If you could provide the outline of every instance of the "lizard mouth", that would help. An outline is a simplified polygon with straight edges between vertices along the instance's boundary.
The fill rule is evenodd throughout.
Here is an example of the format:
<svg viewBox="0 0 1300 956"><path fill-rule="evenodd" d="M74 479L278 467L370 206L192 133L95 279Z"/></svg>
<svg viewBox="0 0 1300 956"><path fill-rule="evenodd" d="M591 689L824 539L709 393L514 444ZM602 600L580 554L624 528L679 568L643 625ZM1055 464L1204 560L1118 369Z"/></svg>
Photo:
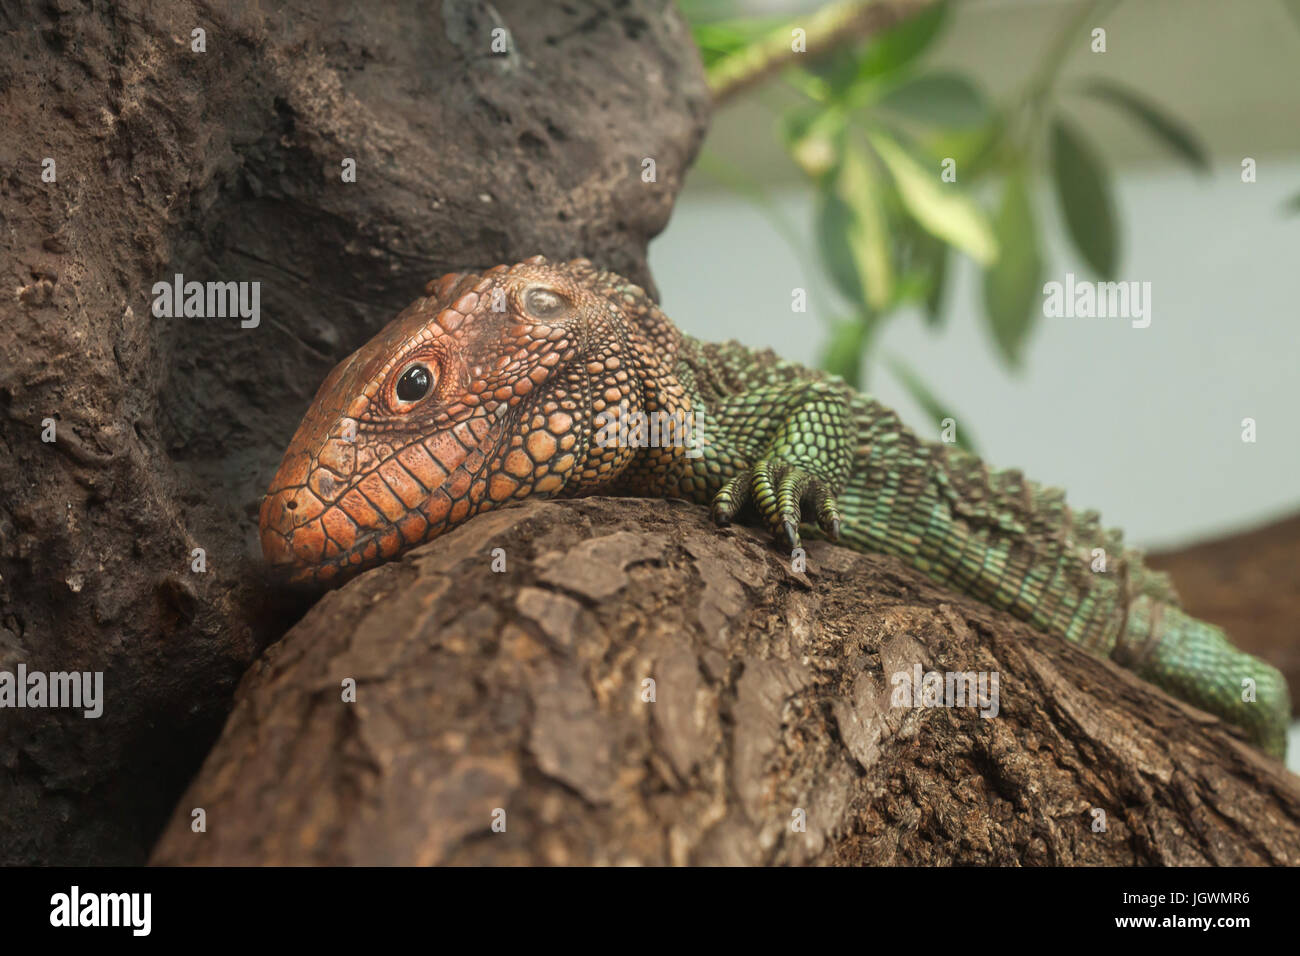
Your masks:
<svg viewBox="0 0 1300 956"><path fill-rule="evenodd" d="M507 427L503 416L471 418L396 452L367 473L331 489L334 500L326 502L311 489L321 490L322 479L277 488L279 476L262 502L259 525L263 555L273 571L293 584L337 584L441 534L480 511L498 504L489 494L486 471Z"/></svg>

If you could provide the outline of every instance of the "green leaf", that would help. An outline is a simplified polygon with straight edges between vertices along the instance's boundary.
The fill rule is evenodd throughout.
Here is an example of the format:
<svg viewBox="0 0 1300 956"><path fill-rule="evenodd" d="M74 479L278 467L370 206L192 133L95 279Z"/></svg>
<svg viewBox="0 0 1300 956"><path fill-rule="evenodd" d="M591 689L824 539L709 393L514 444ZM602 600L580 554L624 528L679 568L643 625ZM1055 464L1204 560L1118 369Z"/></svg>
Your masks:
<svg viewBox="0 0 1300 956"><path fill-rule="evenodd" d="M878 311L890 302L894 294L894 270L886 218L880 202L880 185L868 158L854 148L844 153L832 190L826 193L819 208L817 231L822 258L833 280L843 294Z"/></svg>
<svg viewBox="0 0 1300 956"><path fill-rule="evenodd" d="M906 302L923 302L930 291L932 284L932 278L928 273L918 269L910 269L901 273L896 281L894 298L890 304L891 310Z"/></svg>
<svg viewBox="0 0 1300 956"><path fill-rule="evenodd" d="M839 194L853 214L847 233L847 240L865 295L866 304L876 311L886 308L894 294L894 269L887 218L881 200L882 186L872 167L870 158L856 149L847 149L844 155L838 183Z"/></svg>
<svg viewBox="0 0 1300 956"><path fill-rule="evenodd" d="M1043 264L1027 181L1022 171L1013 171L1006 179L995 224L1001 251L998 261L984 273L983 286L985 313L991 324L994 339L1008 364L1019 365L1025 340L1041 310L1041 285Z"/></svg>
<svg viewBox="0 0 1300 956"><path fill-rule="evenodd" d="M692 36L701 54L701 58L706 68L719 60L736 53L769 34L778 27L784 25L784 20L778 17L736 19L694 24L691 28Z"/></svg>
<svg viewBox="0 0 1300 956"><path fill-rule="evenodd" d="M862 359L870 337L871 322L865 315L837 321L832 325L831 338L823 355L821 367L826 371L839 376L853 388L860 389Z"/></svg>
<svg viewBox="0 0 1300 956"><path fill-rule="evenodd" d="M789 67L783 75L783 81L793 89L814 102L821 104L828 102L831 98L832 89L829 83L820 77L811 66L804 68Z"/></svg>
<svg viewBox="0 0 1300 956"><path fill-rule="evenodd" d="M938 164L932 169L926 169L892 138L878 130L868 134L871 142L892 175L904 205L921 226L929 232L967 253L982 264L989 264L997 258L997 241L983 211L953 184L941 182Z"/></svg>
<svg viewBox="0 0 1300 956"><path fill-rule="evenodd" d="M948 273L949 251L946 245L936 242L937 252L931 260L931 284L925 299L925 310L926 322L929 327L937 329L943 326L944 313L942 308Z"/></svg>
<svg viewBox="0 0 1300 956"><path fill-rule="evenodd" d="M1284 214L1289 215L1295 215L1300 214L1300 192L1293 196L1284 204L1283 209Z"/></svg>
<svg viewBox="0 0 1300 956"><path fill-rule="evenodd" d="M1082 88L1083 92L1095 98L1119 107L1146 126L1151 133L1198 171L1209 172L1209 162L1205 149L1187 127L1162 112L1159 108L1126 87L1107 79L1094 79Z"/></svg>
<svg viewBox="0 0 1300 956"><path fill-rule="evenodd" d="M858 62L858 78L871 79L896 71L914 60L931 45L940 32L948 12L948 0L941 0L877 36L864 51Z"/></svg>
<svg viewBox="0 0 1300 956"><path fill-rule="evenodd" d="M813 60L801 69L790 70L787 75L802 92L818 100L843 94L858 85L858 58L850 48L838 48ZM798 77L800 73L807 74L804 78Z"/></svg>
<svg viewBox="0 0 1300 956"><path fill-rule="evenodd" d="M1051 166L1057 193L1072 240L1090 267L1103 278L1113 278L1118 261L1116 216L1107 172L1086 140L1064 120L1058 117L1053 121L1050 139Z"/></svg>
<svg viewBox="0 0 1300 956"><path fill-rule="evenodd" d="M816 106L790 109L778 121L779 132L792 158L805 174L815 181L819 180L836 166L842 146L844 125L844 115L838 108Z"/></svg>
<svg viewBox="0 0 1300 956"><path fill-rule="evenodd" d="M885 93L878 101L879 107L928 124L957 128L966 128L983 125L989 118L989 109L984 97L970 81L961 75L946 72L925 74L902 82Z"/></svg>
<svg viewBox="0 0 1300 956"><path fill-rule="evenodd" d="M892 373L912 398L933 422L936 428L942 432L944 420L950 418L955 422L959 421L957 415L927 387L913 370L898 358L891 356L887 363ZM969 436L969 429L959 424L955 433L955 444L973 454L979 454Z"/></svg>
<svg viewBox="0 0 1300 956"><path fill-rule="evenodd" d="M1010 151L1014 154L1016 148L1007 142L1007 117L1002 111L993 111L986 122L978 126L969 128L938 128L924 142L932 156L951 157L955 160L960 182L972 183L988 172L1001 166L1001 159Z"/></svg>
<svg viewBox="0 0 1300 956"><path fill-rule="evenodd" d="M836 288L843 296L855 302L863 302L863 287L846 237L854 214L831 189L820 193L816 200L815 229L819 258Z"/></svg>
<svg viewBox="0 0 1300 956"><path fill-rule="evenodd" d="M891 308L896 308L903 304L916 304L922 308L925 322L930 328L941 328L944 317L941 306L951 247L908 221L901 232L894 232L894 244L898 254L900 274Z"/></svg>

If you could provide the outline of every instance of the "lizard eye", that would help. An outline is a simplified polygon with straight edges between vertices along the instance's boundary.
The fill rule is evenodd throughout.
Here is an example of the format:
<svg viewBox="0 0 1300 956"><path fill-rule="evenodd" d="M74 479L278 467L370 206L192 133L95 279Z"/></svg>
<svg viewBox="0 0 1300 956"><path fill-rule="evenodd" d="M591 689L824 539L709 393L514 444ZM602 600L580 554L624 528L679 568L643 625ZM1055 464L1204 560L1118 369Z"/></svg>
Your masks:
<svg viewBox="0 0 1300 956"><path fill-rule="evenodd" d="M432 374L426 365L417 363L410 366L402 374L395 385L395 394L400 401L406 403L413 403L422 399L429 393L433 380Z"/></svg>
<svg viewBox="0 0 1300 956"><path fill-rule="evenodd" d="M555 291L542 287L534 287L525 291L523 298L523 303L526 310L533 318L544 319L553 318L565 312L569 306L568 300Z"/></svg>

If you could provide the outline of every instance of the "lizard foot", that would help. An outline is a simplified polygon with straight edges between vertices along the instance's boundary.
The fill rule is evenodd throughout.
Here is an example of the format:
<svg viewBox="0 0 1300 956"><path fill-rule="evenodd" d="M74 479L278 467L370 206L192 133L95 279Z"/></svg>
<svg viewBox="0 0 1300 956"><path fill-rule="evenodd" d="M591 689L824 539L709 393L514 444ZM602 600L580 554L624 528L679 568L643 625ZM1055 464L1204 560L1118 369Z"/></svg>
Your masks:
<svg viewBox="0 0 1300 956"><path fill-rule="evenodd" d="M713 500L711 511L714 521L721 526L729 524L749 504L780 542L794 549L801 546L799 527L804 510L815 516L815 523L833 541L838 540L841 522L841 516L830 485L800 467L777 460L763 460L731 479L722 487Z"/></svg>

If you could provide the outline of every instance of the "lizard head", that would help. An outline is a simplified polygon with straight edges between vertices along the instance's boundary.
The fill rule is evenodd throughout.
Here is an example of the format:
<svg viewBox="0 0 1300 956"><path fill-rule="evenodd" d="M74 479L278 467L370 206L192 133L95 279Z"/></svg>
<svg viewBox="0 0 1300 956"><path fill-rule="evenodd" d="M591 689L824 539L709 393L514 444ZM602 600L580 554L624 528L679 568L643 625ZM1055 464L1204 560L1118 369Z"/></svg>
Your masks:
<svg viewBox="0 0 1300 956"><path fill-rule="evenodd" d="M297 582L337 582L440 534L484 510L529 496L573 494L611 478L627 463L628 449L593 444L591 418L608 406L640 405L640 381L627 337L622 300L602 293L592 277L609 277L584 259L556 265L537 256L512 267L500 266L479 274L454 272L428 284L426 292L367 344L340 363L323 382L288 448L260 508L260 536L265 559Z"/></svg>

